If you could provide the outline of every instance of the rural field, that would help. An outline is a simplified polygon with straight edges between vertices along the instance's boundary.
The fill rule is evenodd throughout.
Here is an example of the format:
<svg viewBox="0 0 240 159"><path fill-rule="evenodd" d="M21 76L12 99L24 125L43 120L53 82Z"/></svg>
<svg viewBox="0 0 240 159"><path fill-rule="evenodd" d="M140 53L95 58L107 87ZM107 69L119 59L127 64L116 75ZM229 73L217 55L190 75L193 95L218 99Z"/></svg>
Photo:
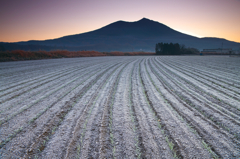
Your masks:
<svg viewBox="0 0 240 159"><path fill-rule="evenodd" d="M91 57L5 62L0 63L0 158L42 158L47 159L72 158L164 158L168 159L175 158L201 158L205 159L214 158L222 158L231 159L240 157L240 58L224 56L115 56L113 57Z"/></svg>

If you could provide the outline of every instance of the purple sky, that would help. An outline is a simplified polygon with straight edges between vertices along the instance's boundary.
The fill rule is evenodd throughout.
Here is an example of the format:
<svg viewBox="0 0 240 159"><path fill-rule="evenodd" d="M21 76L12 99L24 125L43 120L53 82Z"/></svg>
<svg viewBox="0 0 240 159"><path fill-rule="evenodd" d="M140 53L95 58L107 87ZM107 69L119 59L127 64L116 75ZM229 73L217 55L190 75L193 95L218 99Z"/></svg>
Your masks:
<svg viewBox="0 0 240 159"><path fill-rule="evenodd" d="M218 37L228 39L228 40L240 42L240 0L0 0L0 41L5 42L11 42L33 40L41 40L57 38L62 36L81 33L97 29L106 25L119 20L130 21L136 21L144 17L157 21L181 32L200 37Z"/></svg>

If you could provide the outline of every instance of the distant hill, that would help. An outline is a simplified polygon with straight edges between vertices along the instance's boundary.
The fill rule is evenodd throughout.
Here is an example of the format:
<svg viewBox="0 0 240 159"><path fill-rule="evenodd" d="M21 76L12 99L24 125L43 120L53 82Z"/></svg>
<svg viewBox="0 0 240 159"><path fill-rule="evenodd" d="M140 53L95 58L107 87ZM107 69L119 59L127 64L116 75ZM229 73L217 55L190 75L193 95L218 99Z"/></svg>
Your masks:
<svg viewBox="0 0 240 159"><path fill-rule="evenodd" d="M192 47L197 48L201 50L205 48L218 48L222 47L222 43L224 48L231 48L236 49L240 48L240 43L238 43L218 38L200 38L192 36L176 31L165 25L155 21L144 18L140 20L135 22L119 21L115 22L96 30L80 34L65 36L60 38L40 41L34 40L24 42L10 43L0 43L5 49L10 50L20 49L25 50L37 50L41 49L43 50L64 49L72 51L81 50L111 51L150 51L154 52L155 44L161 42L170 43L170 42L183 44L188 47Z"/></svg>

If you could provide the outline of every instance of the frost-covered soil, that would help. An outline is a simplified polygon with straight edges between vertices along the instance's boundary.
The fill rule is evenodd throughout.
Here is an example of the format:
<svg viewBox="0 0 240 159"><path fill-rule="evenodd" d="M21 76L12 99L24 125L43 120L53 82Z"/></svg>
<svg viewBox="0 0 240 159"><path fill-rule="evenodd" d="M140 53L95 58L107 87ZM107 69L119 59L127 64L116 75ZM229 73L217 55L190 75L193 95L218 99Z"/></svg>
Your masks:
<svg viewBox="0 0 240 159"><path fill-rule="evenodd" d="M148 56L126 57L98 57L43 60L0 63L0 158L121 158L227 158L240 158L240 58L221 56L162 56Z"/></svg>

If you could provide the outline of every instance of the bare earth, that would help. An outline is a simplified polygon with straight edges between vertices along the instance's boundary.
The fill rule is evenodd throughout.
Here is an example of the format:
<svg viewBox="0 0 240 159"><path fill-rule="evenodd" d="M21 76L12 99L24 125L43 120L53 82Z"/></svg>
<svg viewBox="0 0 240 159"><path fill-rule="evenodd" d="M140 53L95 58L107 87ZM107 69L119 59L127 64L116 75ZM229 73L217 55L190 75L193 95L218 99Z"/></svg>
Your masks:
<svg viewBox="0 0 240 159"><path fill-rule="evenodd" d="M128 56L118 57L96 57L43 60L0 63L0 158L47 158L51 159L68 158L165 158L201 158L205 159L212 158L240 158L240 58L221 56Z"/></svg>

